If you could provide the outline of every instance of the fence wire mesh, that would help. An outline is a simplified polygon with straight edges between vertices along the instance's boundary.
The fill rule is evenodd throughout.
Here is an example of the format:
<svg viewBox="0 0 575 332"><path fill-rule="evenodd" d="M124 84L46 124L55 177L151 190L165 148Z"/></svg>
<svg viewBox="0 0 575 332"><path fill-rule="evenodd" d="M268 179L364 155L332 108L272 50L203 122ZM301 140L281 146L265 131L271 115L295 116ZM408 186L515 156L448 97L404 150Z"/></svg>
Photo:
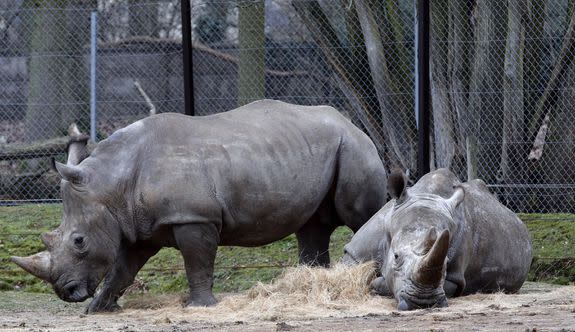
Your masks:
<svg viewBox="0 0 575 332"><path fill-rule="evenodd" d="M65 158L67 127L75 122L83 133L90 133L90 97L96 96L96 138L103 139L118 129L153 112L182 112L183 98L180 1L158 1L48 0L43 1L5 1L0 4L0 172L0 200L5 202L30 200L53 201L59 200L59 180L49 166L51 157ZM97 29L93 38L91 32L91 12L96 12ZM90 57L92 44L96 46L95 58ZM97 64L95 73L90 72L93 60ZM96 84L92 91L91 74Z"/></svg>
<svg viewBox="0 0 575 332"><path fill-rule="evenodd" d="M485 0L439 0L431 2L432 167L449 167L463 179L479 176L505 204L518 212L572 212L575 208L575 113L570 110L574 97L575 66L572 62L574 48L575 12L572 0ZM373 139L387 168L400 167L416 175L417 131L414 96L415 69L414 56L414 1L320 0L192 0L194 107L197 116L226 111L260 98L272 98L300 104L327 104L338 108ZM97 11L96 93L97 135L100 140L129 123L155 112L183 112L183 91L180 0L48 0L40 2L17 0L0 3L0 201L5 202L28 200L58 200L58 177L49 170L49 157L64 158L66 128L74 121L87 133L90 123L90 13Z"/></svg>

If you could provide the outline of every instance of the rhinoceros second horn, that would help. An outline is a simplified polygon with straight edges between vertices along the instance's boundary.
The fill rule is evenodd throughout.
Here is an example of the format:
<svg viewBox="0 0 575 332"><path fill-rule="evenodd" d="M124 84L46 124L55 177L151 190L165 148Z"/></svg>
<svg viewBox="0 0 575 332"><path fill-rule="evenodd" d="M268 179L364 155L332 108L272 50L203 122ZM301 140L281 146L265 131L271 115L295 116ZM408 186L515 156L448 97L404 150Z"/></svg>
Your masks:
<svg viewBox="0 0 575 332"><path fill-rule="evenodd" d="M46 281L50 282L50 253L47 251L43 251L36 254L26 257L22 257L12 256L11 260L25 270L30 273Z"/></svg>
<svg viewBox="0 0 575 332"><path fill-rule="evenodd" d="M54 245L56 236L57 236L56 232L52 231L51 232L47 232L42 234L41 237L43 243L46 247L48 250L52 250L52 249Z"/></svg>

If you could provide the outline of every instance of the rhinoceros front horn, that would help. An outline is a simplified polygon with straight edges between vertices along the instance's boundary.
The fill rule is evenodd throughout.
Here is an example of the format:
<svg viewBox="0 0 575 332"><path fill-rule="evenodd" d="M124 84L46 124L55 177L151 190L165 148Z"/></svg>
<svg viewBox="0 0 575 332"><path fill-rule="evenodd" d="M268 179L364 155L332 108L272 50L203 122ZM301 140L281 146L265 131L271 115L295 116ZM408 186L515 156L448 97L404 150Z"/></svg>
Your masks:
<svg viewBox="0 0 575 332"><path fill-rule="evenodd" d="M25 270L30 273L37 277L46 281L50 282L50 260L51 254L47 251L43 251L36 254L26 257L20 257L12 256L11 260Z"/></svg>
<svg viewBox="0 0 575 332"><path fill-rule="evenodd" d="M443 269L449 246L450 237L449 230L443 230L427 254L422 257L418 268L415 272L414 280L423 285L439 285L443 276Z"/></svg>

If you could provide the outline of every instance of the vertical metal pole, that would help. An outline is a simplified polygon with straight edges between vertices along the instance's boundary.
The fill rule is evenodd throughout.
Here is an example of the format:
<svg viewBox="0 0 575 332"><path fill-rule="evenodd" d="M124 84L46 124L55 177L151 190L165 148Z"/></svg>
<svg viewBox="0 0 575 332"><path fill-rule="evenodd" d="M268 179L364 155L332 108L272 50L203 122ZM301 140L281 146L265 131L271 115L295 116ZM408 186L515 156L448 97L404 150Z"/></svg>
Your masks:
<svg viewBox="0 0 575 332"><path fill-rule="evenodd" d="M195 115L194 104L194 97L192 56L192 47L191 24L191 19L190 0L181 0L181 13L182 35L183 62L184 92L184 99L185 115Z"/></svg>
<svg viewBox="0 0 575 332"><path fill-rule="evenodd" d="M430 171L430 80L429 51L430 47L429 40L430 18L430 0L416 0L416 96L416 108L418 132L418 179Z"/></svg>
<svg viewBox="0 0 575 332"><path fill-rule="evenodd" d="M97 139L96 134L97 110L96 101L96 85L97 69L96 65L97 53L97 12L93 11L91 14L91 36L90 59L90 137L92 142L96 143Z"/></svg>

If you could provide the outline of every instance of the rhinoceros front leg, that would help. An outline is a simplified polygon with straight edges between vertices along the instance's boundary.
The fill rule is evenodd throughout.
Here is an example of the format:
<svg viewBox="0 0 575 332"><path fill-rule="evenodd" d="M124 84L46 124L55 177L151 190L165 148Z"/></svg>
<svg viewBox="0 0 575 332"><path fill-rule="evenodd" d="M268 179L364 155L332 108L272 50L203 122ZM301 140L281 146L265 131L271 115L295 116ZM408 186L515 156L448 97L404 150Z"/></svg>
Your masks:
<svg viewBox="0 0 575 332"><path fill-rule="evenodd" d="M86 313L109 312L121 309L117 302L124 292L133 282L136 275L143 265L154 255L159 251L159 247L135 245L131 247L121 250L112 268L105 278L100 290L86 309Z"/></svg>
<svg viewBox="0 0 575 332"><path fill-rule="evenodd" d="M219 241L219 232L214 224L189 224L173 226L173 232L176 243L183 257L190 291L189 298L185 306L208 306L213 305L217 302L212 292L214 263Z"/></svg>

